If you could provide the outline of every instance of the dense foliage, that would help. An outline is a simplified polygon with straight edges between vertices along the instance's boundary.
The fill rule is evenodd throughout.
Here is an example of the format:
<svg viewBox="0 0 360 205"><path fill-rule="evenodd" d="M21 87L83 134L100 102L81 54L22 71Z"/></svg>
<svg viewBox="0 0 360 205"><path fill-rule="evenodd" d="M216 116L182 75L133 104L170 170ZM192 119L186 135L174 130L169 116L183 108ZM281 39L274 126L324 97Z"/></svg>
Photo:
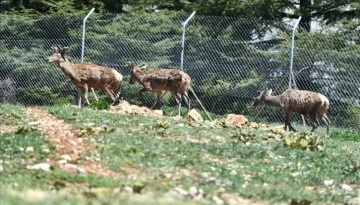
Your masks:
<svg viewBox="0 0 360 205"><path fill-rule="evenodd" d="M178 0L168 1L137 0L119 1L45 1L41 0L27 1L4 1L0 2L0 50L0 80L3 81L0 92L0 99L11 99L23 104L52 104L72 102L76 90L56 66L47 64L44 59L51 54L50 47L57 44L70 47L69 59L74 62L80 62L81 56L82 19L92 7L96 8L95 13L88 20L86 30L86 41L85 60L117 68L128 80L128 70L122 66L125 62L146 63L152 66L173 67L178 68L180 63L181 39L181 24L194 9L197 13L187 27L184 69L192 76L194 89L207 108L212 112L219 114L234 112L254 116L254 112L248 109L257 91L271 85L277 94L287 88L292 26L285 19L296 19L299 15L303 16L300 32L297 36L294 64L296 73L296 84L299 88L319 91L330 97L332 114L338 114L339 122L344 118L351 122L360 115L357 111L359 101L355 96L360 86L357 79L360 75L358 69L360 62L356 57L360 52L359 21L359 2L350 0L334 1L302 1L298 3L284 0L278 1L207 1L203 0L191 1ZM139 86L130 86L125 82L122 87L122 97L134 103L140 103L137 93ZM267 120L279 119L281 113L270 110L265 116ZM325 27L308 26L310 20L320 18L320 25L329 24ZM171 101L171 97L165 97L165 101ZM153 105L152 99L147 105ZM314 29L312 32L302 32ZM34 14L48 14L39 16ZM192 103L197 107L197 102Z"/></svg>

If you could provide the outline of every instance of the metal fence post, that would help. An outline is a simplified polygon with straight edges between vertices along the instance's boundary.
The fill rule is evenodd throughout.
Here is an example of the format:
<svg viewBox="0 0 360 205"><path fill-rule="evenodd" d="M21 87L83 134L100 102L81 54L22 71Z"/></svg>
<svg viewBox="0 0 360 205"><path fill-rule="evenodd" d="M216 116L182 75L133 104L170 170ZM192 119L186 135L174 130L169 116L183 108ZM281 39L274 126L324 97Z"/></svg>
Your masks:
<svg viewBox="0 0 360 205"><path fill-rule="evenodd" d="M81 62L83 62L84 53L85 39L85 30L86 22L89 17L93 12L96 9L94 8L93 7L83 20L83 26L82 39L82 43L81 58Z"/></svg>
<svg viewBox="0 0 360 205"><path fill-rule="evenodd" d="M302 17L300 16L297 20L293 28L292 32L292 36L291 51L290 62L290 66L289 83L289 88L290 90L292 86L291 83L293 71L293 61L294 53L295 37L295 32Z"/></svg>
<svg viewBox="0 0 360 205"><path fill-rule="evenodd" d="M89 17L93 12L95 9L96 8L92 8L83 20L83 26L82 39L82 43L81 58L81 62L83 62L84 55L85 39L85 34L86 28L85 30L86 22ZM93 88L92 87L90 88L92 92L93 93L96 100L97 102L98 100L98 98ZM81 95L80 98L81 100Z"/></svg>
<svg viewBox="0 0 360 205"><path fill-rule="evenodd" d="M181 23L182 27L182 32L183 30L182 37L181 54L181 56L180 69L183 70L183 62L184 54L185 38L185 34L186 26L191 18L195 15L196 12L195 11L186 19L187 20ZM181 101L179 104L178 111L179 117L180 115L181 105Z"/></svg>

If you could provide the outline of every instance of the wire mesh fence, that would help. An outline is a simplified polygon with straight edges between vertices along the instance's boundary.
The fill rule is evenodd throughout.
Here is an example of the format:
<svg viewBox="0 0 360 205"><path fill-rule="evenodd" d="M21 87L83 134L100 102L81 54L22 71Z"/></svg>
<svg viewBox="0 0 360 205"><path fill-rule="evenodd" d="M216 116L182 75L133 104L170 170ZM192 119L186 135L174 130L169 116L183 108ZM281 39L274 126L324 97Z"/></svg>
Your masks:
<svg viewBox="0 0 360 205"><path fill-rule="evenodd" d="M279 22L220 17L195 16L189 23L186 29L186 39L184 51L184 71L192 77L192 87L208 111L220 115L225 115L230 113L243 114L253 120L259 112L250 108L254 99L264 88L272 88L275 94L280 94L289 87L290 45L292 24L284 21ZM75 103L76 88L57 66L49 64L46 60L52 54L51 47L57 45L70 47L69 60L75 64L81 62L82 24L85 13L77 15L34 16L1 16L0 25L0 101L30 105L52 105L62 103ZM87 21L84 60L114 68L124 75L124 82L121 88L122 98L134 104L150 106L155 102L156 96L150 93L146 95L146 102L141 101L138 94L141 85L129 85L130 70L123 64L130 62L137 64L147 63L149 67L173 68L180 69L182 29L181 22L187 19L187 15L168 16L164 14L121 15L109 14L93 14ZM329 116L335 126L359 129L360 117L360 51L359 47L360 33L355 29L345 29L341 27L334 30L323 28L310 33L300 31L297 36L294 58L294 72L295 80L291 83L298 88L322 93L330 99ZM258 121L282 122L285 114L278 109L263 109L259 116ZM176 105L169 93L163 97L163 105ZM201 110L199 105L191 94L192 107ZM98 91L98 95L106 99L105 93Z"/></svg>

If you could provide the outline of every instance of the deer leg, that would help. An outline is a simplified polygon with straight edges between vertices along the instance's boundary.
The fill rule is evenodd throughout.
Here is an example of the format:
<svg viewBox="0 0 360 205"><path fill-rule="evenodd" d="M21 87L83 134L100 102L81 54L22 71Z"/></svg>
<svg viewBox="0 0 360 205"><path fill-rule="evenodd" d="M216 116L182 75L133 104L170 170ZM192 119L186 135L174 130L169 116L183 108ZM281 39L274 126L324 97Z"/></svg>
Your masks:
<svg viewBox="0 0 360 205"><path fill-rule="evenodd" d="M161 108L161 104L162 92L158 92L160 93L157 93L156 108L159 109Z"/></svg>
<svg viewBox="0 0 360 205"><path fill-rule="evenodd" d="M89 88L87 84L85 84L84 87L84 93L83 93L85 100L88 105L90 105L90 103L88 99L88 88Z"/></svg>
<svg viewBox="0 0 360 205"><path fill-rule="evenodd" d="M109 95L112 100L112 104L114 104L116 99L115 98L115 97L113 93L109 88L105 87L104 89L107 94Z"/></svg>
<svg viewBox="0 0 360 205"><path fill-rule="evenodd" d="M191 102L188 96L188 95L186 91L183 95L182 93L182 98L184 102L188 108L189 111L190 109L190 102Z"/></svg>
<svg viewBox="0 0 360 205"><path fill-rule="evenodd" d="M326 125L327 129L327 134L325 135L329 136L329 128L331 123L329 119L326 114L325 115L321 117L322 122Z"/></svg>
<svg viewBox="0 0 360 205"><path fill-rule="evenodd" d="M314 132L316 128L317 128L319 123L317 118L316 115L310 115L310 118L312 122L311 121L312 127L311 132Z"/></svg>
<svg viewBox="0 0 360 205"><path fill-rule="evenodd" d="M291 124L290 120L292 115L292 111L291 111L289 112L288 112L286 116L285 129L285 131L288 126L289 130L289 131L293 131L296 132L296 130Z"/></svg>
<svg viewBox="0 0 360 205"><path fill-rule="evenodd" d="M96 93L95 92L94 88L90 87L92 88L90 88L93 94L96 101L100 101L99 100Z"/></svg>
<svg viewBox="0 0 360 205"><path fill-rule="evenodd" d="M77 105L81 108L81 102L82 94L83 90L81 88L77 88L77 96L76 101Z"/></svg>

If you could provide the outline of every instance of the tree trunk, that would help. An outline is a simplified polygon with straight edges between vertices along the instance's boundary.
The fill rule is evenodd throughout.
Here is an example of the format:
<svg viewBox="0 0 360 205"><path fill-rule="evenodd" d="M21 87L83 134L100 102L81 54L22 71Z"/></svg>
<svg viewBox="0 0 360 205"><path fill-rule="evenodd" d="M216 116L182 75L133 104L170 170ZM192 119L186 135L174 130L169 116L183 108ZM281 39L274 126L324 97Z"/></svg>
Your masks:
<svg viewBox="0 0 360 205"><path fill-rule="evenodd" d="M311 19L312 21L311 14L311 7L312 5L311 0L300 0L300 14L302 17L300 21L300 31L305 31L310 32L311 28Z"/></svg>

